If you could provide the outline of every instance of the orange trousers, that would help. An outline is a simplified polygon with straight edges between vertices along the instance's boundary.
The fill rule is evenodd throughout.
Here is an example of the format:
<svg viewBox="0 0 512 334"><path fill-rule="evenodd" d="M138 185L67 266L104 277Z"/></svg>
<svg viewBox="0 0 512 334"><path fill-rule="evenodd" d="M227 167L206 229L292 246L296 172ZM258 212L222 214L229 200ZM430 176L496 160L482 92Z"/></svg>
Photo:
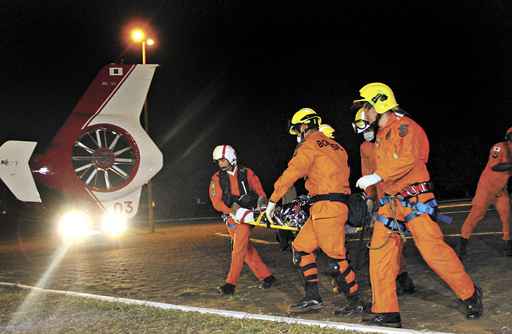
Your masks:
<svg viewBox="0 0 512 334"><path fill-rule="evenodd" d="M397 244L399 248L399 269L398 274L400 274L404 272L407 272L407 264L406 259L403 253L404 243L404 242L400 237L398 241L397 239ZM372 223L374 224L377 222L375 221Z"/></svg>
<svg viewBox="0 0 512 334"><path fill-rule="evenodd" d="M314 252L319 248L331 259L338 260L339 270L342 273L346 271L349 266L346 256L345 241L345 224L348 218L348 209L346 205L341 203L335 202L322 201L314 204L310 209L310 216L294 240L292 244L294 252L301 252L306 254L301 257L299 265L307 282L318 282L318 269L316 265L316 258ZM352 270L344 277L347 284L352 284L356 279L355 272ZM359 285L355 284L349 288L348 295L353 295L359 291Z"/></svg>
<svg viewBox="0 0 512 334"><path fill-rule="evenodd" d="M232 239L233 246L232 248L230 269L225 282L235 285L239 278L245 262L258 279L262 280L272 274L268 267L265 264L252 244L249 239L251 226L247 224L243 224L229 223L228 221L227 229Z"/></svg>
<svg viewBox="0 0 512 334"><path fill-rule="evenodd" d="M454 250L444 241L441 229L428 215L421 215L407 222L406 227L411 233L416 246L425 261L429 266L454 292L458 298L464 300L470 298L474 292L474 283L465 270ZM382 222L375 222L370 248L370 275L372 291L372 312L379 313L400 312L396 288L396 278L400 271L400 257L402 245L401 235L386 228ZM392 218L394 213L397 219L402 220L411 212L410 208L403 207L398 201L394 201L393 206L389 203L380 208L377 214ZM427 201L420 195L420 201Z"/></svg>
<svg viewBox="0 0 512 334"><path fill-rule="evenodd" d="M466 239L469 239L473 231L477 225L485 216L490 205L492 204L495 206L502 225L502 240L510 240L510 199L507 190L505 189L497 193L490 191L484 187L478 187L475 196L472 201L472 206L469 214L465 220L461 230L461 236Z"/></svg>

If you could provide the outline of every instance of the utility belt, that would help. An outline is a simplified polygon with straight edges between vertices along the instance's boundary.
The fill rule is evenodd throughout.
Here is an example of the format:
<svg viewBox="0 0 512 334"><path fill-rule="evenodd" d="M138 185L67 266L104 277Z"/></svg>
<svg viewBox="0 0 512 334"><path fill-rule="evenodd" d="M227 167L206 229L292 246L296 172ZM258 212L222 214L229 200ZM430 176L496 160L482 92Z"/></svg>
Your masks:
<svg viewBox="0 0 512 334"><path fill-rule="evenodd" d="M411 212L405 216L403 221L396 219L396 217L387 217L382 215L376 214L376 220L381 222L388 228L394 231L406 232L405 224L419 216L427 214L435 221L441 223L451 224L453 220L450 216L438 213L438 203L435 198L425 202L416 201L411 203L410 198L417 196L424 193L432 192L433 187L431 182L423 182L407 186L404 189L394 196L386 195L382 198L378 200L378 207L380 207L390 203L393 201L398 201L402 207L411 208Z"/></svg>
<svg viewBox="0 0 512 334"><path fill-rule="evenodd" d="M425 182L420 182L409 185L402 189L397 195L398 195L406 199L412 197L417 196L421 194L431 192L434 190L433 184L430 180Z"/></svg>
<svg viewBox="0 0 512 334"><path fill-rule="evenodd" d="M328 201L339 202L343 203L348 204L349 199L350 195L342 193L327 193L329 194L325 194L315 195L310 198L310 204L321 201Z"/></svg>

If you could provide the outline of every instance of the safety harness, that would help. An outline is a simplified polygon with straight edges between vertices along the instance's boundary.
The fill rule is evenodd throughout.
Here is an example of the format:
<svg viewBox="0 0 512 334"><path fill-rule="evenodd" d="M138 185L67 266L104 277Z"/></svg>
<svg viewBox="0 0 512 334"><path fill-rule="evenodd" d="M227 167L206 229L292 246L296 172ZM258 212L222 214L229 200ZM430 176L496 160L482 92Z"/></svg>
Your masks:
<svg viewBox="0 0 512 334"><path fill-rule="evenodd" d="M403 221L395 218L397 217L387 217L383 215L376 214L376 220L381 222L389 229L401 233L405 233L407 230L405 224L421 215L427 214L435 221L442 223L452 224L452 218L446 215L440 214L438 211L438 202L434 199L424 202L417 201L412 203L410 199L419 195L434 191L431 182L422 182L407 186L396 195L386 195L378 200L378 206L381 207L387 204L394 205L394 201L398 201L401 206L408 208L412 210L409 214L405 216Z"/></svg>
<svg viewBox="0 0 512 334"><path fill-rule="evenodd" d="M222 190L222 199L225 204L230 207L236 202L240 202L240 201L244 196L246 201L248 198L250 203L243 203L246 205L240 205L247 208L251 207L255 207L258 196L249 186L247 175L247 168L239 165L238 170L237 177L240 192L240 196L238 197L232 194L230 182L228 173L225 171L219 171L219 180Z"/></svg>

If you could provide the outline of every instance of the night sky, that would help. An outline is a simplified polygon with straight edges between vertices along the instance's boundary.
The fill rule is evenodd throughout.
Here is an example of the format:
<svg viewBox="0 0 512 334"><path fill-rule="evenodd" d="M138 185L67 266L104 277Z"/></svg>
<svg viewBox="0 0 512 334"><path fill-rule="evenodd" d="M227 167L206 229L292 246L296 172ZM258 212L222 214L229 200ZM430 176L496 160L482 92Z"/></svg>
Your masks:
<svg viewBox="0 0 512 334"><path fill-rule="evenodd" d="M161 216L185 215L196 209L195 200L207 201L208 180L215 167L211 164L211 151L216 144L230 143L237 149L240 160L253 168L261 177L267 192L271 192L273 182L283 169L293 150L295 139L287 134L286 122L299 107L310 106L337 130L338 141L347 148L351 158L352 178L359 176L358 147L360 140L353 134L350 123L353 117L348 108L364 83L383 81L392 87L400 105L425 128L431 142L430 171L442 197L472 195L491 144L502 140L504 133L512 124L512 96L505 88L505 34L510 31L510 16L506 17L503 0L437 1L317 1L313 2L220 0L214 1L150 1L4 1L0 10L2 38L0 42L4 66L0 76L2 121L0 138L39 141L38 150L43 151L99 69L111 61L140 62L140 50L127 42L126 29L130 23L141 22L152 28L157 47L148 51L149 63L160 63L149 94L150 134L164 153L165 167L154 180Z"/></svg>

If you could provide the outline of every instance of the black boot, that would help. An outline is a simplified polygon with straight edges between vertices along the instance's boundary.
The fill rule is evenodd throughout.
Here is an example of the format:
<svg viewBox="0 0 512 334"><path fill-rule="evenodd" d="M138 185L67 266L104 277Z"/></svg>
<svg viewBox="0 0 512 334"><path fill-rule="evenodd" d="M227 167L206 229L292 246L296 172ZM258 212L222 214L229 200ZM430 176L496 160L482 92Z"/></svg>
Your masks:
<svg viewBox="0 0 512 334"><path fill-rule="evenodd" d="M319 293L318 283L314 283L306 282L305 287L305 297L295 304L290 305L288 309L288 313L295 314L301 313L305 313L321 309L323 307L322 300Z"/></svg>
<svg viewBox="0 0 512 334"><path fill-rule="evenodd" d="M218 287L217 289L220 295L233 295L235 291L235 285L228 283Z"/></svg>
<svg viewBox="0 0 512 334"><path fill-rule="evenodd" d="M343 305L335 307L334 314L336 315L349 316L347 315L358 314L364 312L365 308L365 304L362 300L359 293L356 294L352 296L348 297L347 298L347 303Z"/></svg>
<svg viewBox="0 0 512 334"><path fill-rule="evenodd" d="M462 237L460 237L457 251L458 255L461 260L466 256L466 252L467 246L469 239L466 239Z"/></svg>
<svg viewBox="0 0 512 334"><path fill-rule="evenodd" d="M396 312L391 313L376 313L369 317L363 318L363 322L367 325L380 326L398 328L402 328L400 313Z"/></svg>
<svg viewBox="0 0 512 334"><path fill-rule="evenodd" d="M475 286L475 291L473 295L469 298L463 301L464 304L466 309L466 318L469 319L477 319L482 315L483 311L482 297L482 293L479 287Z"/></svg>
<svg viewBox="0 0 512 334"><path fill-rule="evenodd" d="M415 287L414 283L408 274L408 272L403 272L398 275L396 280L397 286L397 295L412 294L415 292Z"/></svg>
<svg viewBox="0 0 512 334"><path fill-rule="evenodd" d="M276 279L273 275L271 275L262 280L259 286L259 288L263 289L267 289L271 287L275 284L277 280Z"/></svg>
<svg viewBox="0 0 512 334"><path fill-rule="evenodd" d="M507 256L512 256L512 240L507 240L506 242L505 240L504 255Z"/></svg>

